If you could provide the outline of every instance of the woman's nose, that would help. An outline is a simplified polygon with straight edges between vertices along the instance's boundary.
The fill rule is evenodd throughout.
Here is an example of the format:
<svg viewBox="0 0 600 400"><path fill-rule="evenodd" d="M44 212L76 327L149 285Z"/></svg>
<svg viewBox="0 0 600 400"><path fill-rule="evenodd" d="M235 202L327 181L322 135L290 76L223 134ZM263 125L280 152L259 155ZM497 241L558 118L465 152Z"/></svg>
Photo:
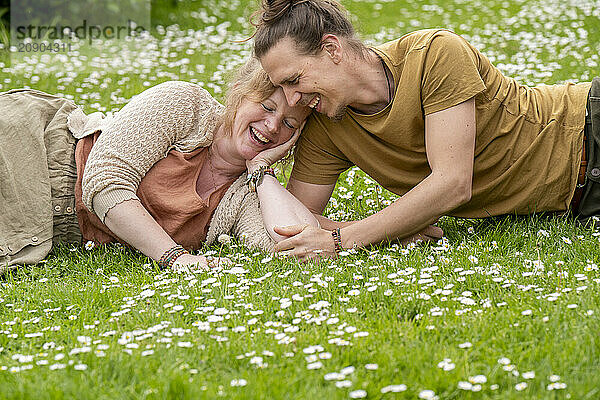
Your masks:
<svg viewBox="0 0 600 400"><path fill-rule="evenodd" d="M270 133L274 133L278 130L279 124L278 120L275 118L267 118L265 122L266 127L267 129Z"/></svg>

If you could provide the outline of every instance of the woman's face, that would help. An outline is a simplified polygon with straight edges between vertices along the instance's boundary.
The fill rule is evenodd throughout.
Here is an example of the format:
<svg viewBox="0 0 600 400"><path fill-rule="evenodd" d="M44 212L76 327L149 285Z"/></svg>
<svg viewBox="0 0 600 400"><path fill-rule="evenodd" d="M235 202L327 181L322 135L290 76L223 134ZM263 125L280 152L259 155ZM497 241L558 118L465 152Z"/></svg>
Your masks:
<svg viewBox="0 0 600 400"><path fill-rule="evenodd" d="M261 102L256 102L246 98L242 100L241 104L236 113L232 129L233 140L239 154L243 159L248 160L252 159L261 151L275 147L288 141L310 113L310 108L303 106L289 106L281 88L277 88L268 98Z"/></svg>

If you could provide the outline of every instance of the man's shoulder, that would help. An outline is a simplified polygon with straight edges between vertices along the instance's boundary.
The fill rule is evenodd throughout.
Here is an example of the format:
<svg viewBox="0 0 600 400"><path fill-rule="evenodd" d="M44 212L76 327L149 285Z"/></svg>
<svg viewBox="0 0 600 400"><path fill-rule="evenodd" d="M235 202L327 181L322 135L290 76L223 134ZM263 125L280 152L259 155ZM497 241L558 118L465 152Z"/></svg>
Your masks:
<svg viewBox="0 0 600 400"><path fill-rule="evenodd" d="M413 31L391 41L375 46L374 48L382 52L392 59L397 59L402 57L415 50L420 50L428 48L434 38L444 37L452 40L455 39L461 40L461 37L448 29L436 28L438 29L428 29Z"/></svg>

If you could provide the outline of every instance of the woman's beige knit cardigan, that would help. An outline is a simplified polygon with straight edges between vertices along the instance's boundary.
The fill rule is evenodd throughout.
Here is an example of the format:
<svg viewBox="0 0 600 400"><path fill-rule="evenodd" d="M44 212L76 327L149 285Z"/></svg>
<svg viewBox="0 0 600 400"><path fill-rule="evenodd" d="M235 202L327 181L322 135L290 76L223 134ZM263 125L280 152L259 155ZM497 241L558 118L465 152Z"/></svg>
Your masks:
<svg viewBox="0 0 600 400"><path fill-rule="evenodd" d="M104 221L107 211L125 200L138 199L136 192L141 180L152 166L172 149L182 152L190 152L197 148L210 146L213 140L213 133L225 108L206 91L196 84L177 81L161 83L136 96L114 116L106 117L99 112L86 116L79 108L70 114L68 126L76 138L81 138L98 131L102 132L90 153L85 169L82 185L84 204ZM244 173L226 192L215 211L210 223L206 243L211 244L222 234L233 235L242 240L247 246L269 251L273 249L274 243L264 228L256 194L250 192L245 184Z"/></svg>

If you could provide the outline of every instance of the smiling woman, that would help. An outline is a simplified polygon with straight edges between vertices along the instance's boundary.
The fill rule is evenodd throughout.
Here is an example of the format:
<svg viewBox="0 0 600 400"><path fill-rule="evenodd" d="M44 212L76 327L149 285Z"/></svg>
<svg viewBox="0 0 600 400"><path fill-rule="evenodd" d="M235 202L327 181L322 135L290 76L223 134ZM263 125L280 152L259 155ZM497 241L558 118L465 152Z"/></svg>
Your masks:
<svg viewBox="0 0 600 400"><path fill-rule="evenodd" d="M35 263L45 258L54 243L90 241L100 244L120 241L129 244L166 267L208 266L206 258L188 253L224 234L238 235L249 245L266 250L272 249L277 235L270 229L265 231L261 211L266 219L317 225L315 218L279 184L267 167L289 152L310 110L305 107L289 107L281 90L274 87L256 61L252 60L240 69L224 107L198 85L184 82L166 82L147 90L134 98L112 118L98 114L86 115L70 101L34 90L15 90L0 94L0 148L2 195L0 199L0 266L4 268L18 264Z"/></svg>
<svg viewBox="0 0 600 400"><path fill-rule="evenodd" d="M308 109L304 107L292 107L288 106L282 91L277 89L268 97L259 101L247 99L242 100L236 113L236 117L231 127L232 138L239 154L245 159L252 159L261 151L287 142L308 115ZM261 107L256 107L258 102Z"/></svg>

